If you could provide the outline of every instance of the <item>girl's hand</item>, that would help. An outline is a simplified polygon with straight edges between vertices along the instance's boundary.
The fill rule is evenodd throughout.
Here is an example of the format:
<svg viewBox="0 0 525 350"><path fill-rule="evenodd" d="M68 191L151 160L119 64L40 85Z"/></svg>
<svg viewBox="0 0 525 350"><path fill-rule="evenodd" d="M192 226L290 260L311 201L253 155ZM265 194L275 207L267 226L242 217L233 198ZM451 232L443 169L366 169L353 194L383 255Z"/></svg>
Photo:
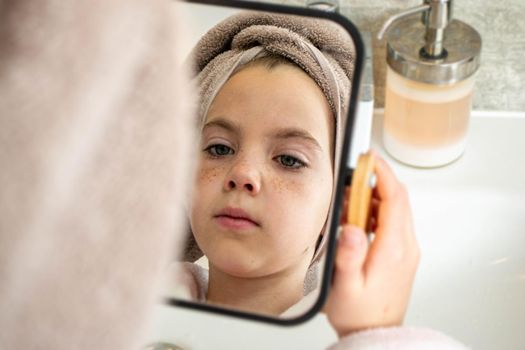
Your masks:
<svg viewBox="0 0 525 350"><path fill-rule="evenodd" d="M373 192L371 225L376 237L370 245L364 231L354 226L344 225L339 239L335 262L334 279L325 309L328 319L340 337L362 329L400 325L403 321L408 303L415 274L419 260L419 249L415 238L408 195L405 188L396 178L388 164L376 154L377 159L375 171L377 178L377 185Z"/></svg>

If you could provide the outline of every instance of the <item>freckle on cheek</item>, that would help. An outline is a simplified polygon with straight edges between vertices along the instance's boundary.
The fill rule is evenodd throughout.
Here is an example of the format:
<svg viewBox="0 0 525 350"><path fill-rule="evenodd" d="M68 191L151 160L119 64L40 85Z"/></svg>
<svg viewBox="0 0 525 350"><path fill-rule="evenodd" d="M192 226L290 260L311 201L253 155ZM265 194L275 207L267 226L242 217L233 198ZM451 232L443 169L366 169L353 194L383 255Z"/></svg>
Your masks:
<svg viewBox="0 0 525 350"><path fill-rule="evenodd" d="M282 193L284 188L284 184L282 180L280 179L273 179L273 181L271 182L274 189L277 193Z"/></svg>
<svg viewBox="0 0 525 350"><path fill-rule="evenodd" d="M202 170L200 171L199 178L199 182L204 183L202 182L210 183L215 181L218 175L218 172L216 168L211 168L213 169Z"/></svg>
<svg viewBox="0 0 525 350"><path fill-rule="evenodd" d="M290 180L286 180L278 178L275 178L270 181L272 188L272 190L278 193L297 194L301 191L301 187L296 181Z"/></svg>

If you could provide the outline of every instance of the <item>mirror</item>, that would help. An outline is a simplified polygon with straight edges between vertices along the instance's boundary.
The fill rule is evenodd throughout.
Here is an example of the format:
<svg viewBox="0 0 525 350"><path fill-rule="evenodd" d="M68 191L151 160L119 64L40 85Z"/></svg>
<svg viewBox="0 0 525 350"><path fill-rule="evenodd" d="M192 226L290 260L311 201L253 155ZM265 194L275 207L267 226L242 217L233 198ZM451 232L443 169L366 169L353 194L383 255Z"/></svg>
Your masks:
<svg viewBox="0 0 525 350"><path fill-rule="evenodd" d="M336 14L317 10L248 2L227 2L211 5L192 1L173 4L191 26L186 29L189 38L183 53L198 93L196 112L197 137L195 147L196 168L187 206L188 234L184 250L177 253L168 270L168 286L165 299L170 304L283 324L297 323L306 320L321 309L330 284L333 252L343 204L345 182L349 184L351 173L348 162L363 52L360 36L351 22Z"/></svg>

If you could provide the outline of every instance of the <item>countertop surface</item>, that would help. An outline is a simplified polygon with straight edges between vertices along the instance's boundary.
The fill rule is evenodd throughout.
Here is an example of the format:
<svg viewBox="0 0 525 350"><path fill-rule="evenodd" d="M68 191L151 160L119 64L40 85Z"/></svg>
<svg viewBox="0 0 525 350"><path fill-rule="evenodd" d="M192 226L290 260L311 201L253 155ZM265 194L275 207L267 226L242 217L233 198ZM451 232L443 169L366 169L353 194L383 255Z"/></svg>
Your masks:
<svg viewBox="0 0 525 350"><path fill-rule="evenodd" d="M398 176L409 188L416 230L422 253L422 257L413 292L413 296L406 320L408 325L423 325L441 330L476 349L513 349L524 348L525 336L522 330L525 318L525 113L493 113L475 113L471 121L466 150L460 159L445 167L433 169L416 169L401 164L386 156ZM376 114L373 139L375 148L384 151L381 145L381 118Z"/></svg>
<svg viewBox="0 0 525 350"><path fill-rule="evenodd" d="M381 141L382 111L375 111L372 146L389 161L400 180L407 185L414 214L414 220L422 257L406 319L405 325L430 327L443 331L475 349L519 349L525 344L525 334L522 330L525 320L525 202L525 113L473 112L466 151L459 160L442 168L428 169L417 169L400 164L385 154ZM279 349L284 348L323 349L336 341L336 336L322 314L299 326L289 327L274 326L166 306L158 306L155 320L149 338L153 341L167 341L187 349Z"/></svg>

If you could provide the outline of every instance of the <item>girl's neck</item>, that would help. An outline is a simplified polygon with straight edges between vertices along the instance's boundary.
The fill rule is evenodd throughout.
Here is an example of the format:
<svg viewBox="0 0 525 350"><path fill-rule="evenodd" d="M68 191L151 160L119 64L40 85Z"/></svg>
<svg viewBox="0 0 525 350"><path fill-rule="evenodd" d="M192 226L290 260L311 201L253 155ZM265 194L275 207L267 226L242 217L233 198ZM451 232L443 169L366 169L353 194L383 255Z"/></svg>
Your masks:
<svg viewBox="0 0 525 350"><path fill-rule="evenodd" d="M303 296L305 273L304 268L291 271L282 271L278 273L262 277L248 278L240 278L225 273L210 264L208 292L207 293L207 301L210 303L242 310L242 311L274 315L280 315L290 307L300 301Z"/></svg>

